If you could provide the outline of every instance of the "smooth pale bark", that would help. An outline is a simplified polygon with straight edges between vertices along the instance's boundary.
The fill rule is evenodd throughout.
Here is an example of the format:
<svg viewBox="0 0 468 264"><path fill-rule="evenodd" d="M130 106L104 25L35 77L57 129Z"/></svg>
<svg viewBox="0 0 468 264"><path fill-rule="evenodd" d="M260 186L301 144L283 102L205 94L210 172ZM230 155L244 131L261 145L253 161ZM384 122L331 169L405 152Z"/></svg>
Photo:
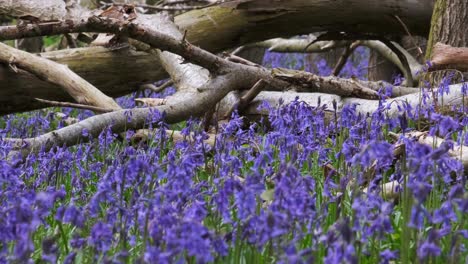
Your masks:
<svg viewBox="0 0 468 264"><path fill-rule="evenodd" d="M40 56L66 65L73 71L85 79L99 89L105 94L112 97L122 96L138 89L141 84L167 77L167 75L162 68L158 67L159 63L155 56L150 56L144 52L137 52L132 50L126 49L112 51L103 47L92 47L88 48L83 48L42 53ZM47 105L36 101L34 98L39 98L57 101L73 101L73 98L70 96L58 86L46 82L27 72L21 70L17 73L13 72L8 66L0 65L0 115L14 112L27 111L38 108L47 107Z"/></svg>
<svg viewBox="0 0 468 264"><path fill-rule="evenodd" d="M46 20L63 19L67 14L65 1L61 0L2 0L0 3L0 15L5 15L15 17L19 17L30 16Z"/></svg>
<svg viewBox="0 0 468 264"><path fill-rule="evenodd" d="M162 51L158 49L153 49L155 55L157 55L162 66L169 75L178 91L193 91L207 83L210 79L209 72L205 69L197 65L190 63L180 56L166 51ZM176 25L167 18L160 15L154 15L152 16L145 16L144 24L150 26L155 30L169 35L180 41L183 39L183 34L178 30ZM139 21L143 20L140 16Z"/></svg>
<svg viewBox="0 0 468 264"><path fill-rule="evenodd" d="M148 118L157 111L165 114L159 115L161 119L152 121L157 122L163 120L167 123L176 123L187 119L192 116L199 116L212 107L221 99L219 115L223 116L239 100L229 92L240 89L239 80L246 80L245 72L238 68L209 84L216 89L196 93L181 93L168 98L167 104L151 108L140 108L128 110L121 110L91 117L75 124L34 138L22 139L4 139L13 144L14 151L10 153L10 158L17 154L26 155L31 152L36 152L43 148L47 150L55 146L72 145L89 140L89 136L84 136L82 132L86 130L90 136L97 137L106 127L111 126L114 133L118 133L128 129L138 129L148 125ZM327 106L328 109L333 110L333 104L336 103L338 113L346 104L356 104L356 111L365 115L370 114L379 109L379 101L351 98L342 98L336 95L312 93L278 92L261 92L243 112L246 116L255 117L269 114L267 110L259 109L259 105L265 101L276 107L281 100L286 104L298 98L312 106L317 106L319 101L321 106ZM408 103L413 109L421 104L420 95L412 94L388 100L389 107L384 113L390 117L396 117L399 113L398 104ZM462 84L450 85L450 93L436 99L440 105L443 101L451 105L460 105L467 102L462 93ZM432 104L434 99L427 99L426 104ZM128 121L129 111L133 117Z"/></svg>
<svg viewBox="0 0 468 264"><path fill-rule="evenodd" d="M338 113L345 105L352 104L356 104L356 112L364 115L371 114L379 109L379 101L355 98L344 98L333 94L315 93L279 92L269 91L259 92L259 94L243 112L245 115L254 117L261 115L267 115L269 111L257 109L263 102L267 102L272 106L277 106L281 99L286 104L298 99L312 106L318 106L318 101L322 107L325 105L329 110L333 110L333 102L336 102ZM398 106L410 105L414 109L421 104L420 94L416 93L402 96L386 100L387 104L391 106L385 110L386 115L390 117L396 117L400 112ZM439 105L452 106L459 106L464 104L468 104L468 98L462 94L462 86L467 83L460 83L449 87L450 92L442 97L438 97L437 101ZM225 113L238 101L238 97L234 93L230 93L220 102L220 116ZM434 98L428 98L425 104L428 105L434 103Z"/></svg>
<svg viewBox="0 0 468 264"><path fill-rule="evenodd" d="M335 1L293 0L280 2L267 0L248 0L246 1L235 1L201 10L194 10L175 17L175 22L182 32L187 31L187 40L196 45L213 52L221 51L248 43L260 41L276 37L284 37L326 30L348 30L392 34L402 34L401 26L390 14L398 15L408 26L413 34L427 35L432 9L432 0L387 0L373 1L363 0ZM167 77L157 61L151 56L144 57L142 54L124 50L115 51L100 49L96 59L92 59L86 54L96 52L96 47L82 49L41 54L46 57L53 57L57 62L66 64L74 71L109 96L119 96L136 90L138 85L150 81L154 81ZM33 97L59 101L70 101L69 97L54 87L46 85L36 78L22 74L14 78L10 76L8 70L0 67L0 114L36 109L45 106L33 101ZM17 6L22 2L26 3L27 0L11 1L0 3L1 6L13 3ZM35 15L41 14L41 5L33 5ZM53 14L62 18L66 16L66 11ZM5 39L5 35L0 35L0 39Z"/></svg>
<svg viewBox="0 0 468 264"><path fill-rule="evenodd" d="M439 148L445 140L441 138L428 135L428 133L415 131L416 132L410 132L404 135L407 137L416 138L419 143L423 144L428 145L434 148ZM465 171L468 172L468 149L466 146L454 144L454 147L447 152L450 156L457 160L461 162L463 166Z"/></svg>
<svg viewBox="0 0 468 264"><path fill-rule="evenodd" d="M0 62L7 64L11 67L17 67L31 73L39 78L48 82L49 83L60 86L62 90L66 91L77 103L111 109L120 109L120 107L112 98L107 96L85 80L80 77L66 66L34 55L30 53L13 48L0 42Z"/></svg>

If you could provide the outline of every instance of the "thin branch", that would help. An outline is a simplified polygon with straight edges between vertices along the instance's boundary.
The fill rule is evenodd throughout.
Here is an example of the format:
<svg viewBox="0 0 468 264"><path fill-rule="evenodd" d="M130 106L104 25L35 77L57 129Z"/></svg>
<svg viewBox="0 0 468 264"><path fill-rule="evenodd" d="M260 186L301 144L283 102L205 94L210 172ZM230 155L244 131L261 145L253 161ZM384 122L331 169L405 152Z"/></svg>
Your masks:
<svg viewBox="0 0 468 264"><path fill-rule="evenodd" d="M231 53L232 54L226 54L226 56L227 60L233 62L242 64L255 67L260 67L260 65L243 58L238 56Z"/></svg>
<svg viewBox="0 0 468 264"><path fill-rule="evenodd" d="M138 4L134 5L135 7L144 8L157 11L184 11L197 10L206 8L217 5L221 3L221 1L217 1L206 5L198 6L168 6L156 5L158 6L143 4ZM105 6L120 6L127 5L129 4L119 3L110 3Z"/></svg>
<svg viewBox="0 0 468 264"><path fill-rule="evenodd" d="M419 56L424 56L424 54L421 48L422 47L419 47L414 39L414 38L406 25L400 18L398 15L394 15L394 16L396 19L402 26L410 38L413 43L414 47L415 48L416 48L419 54Z"/></svg>
<svg viewBox="0 0 468 264"><path fill-rule="evenodd" d="M153 92L158 93L162 91L168 87L169 87L175 83L171 80L169 80L160 85L161 86L156 86L152 84L145 84L140 87L142 89L147 89L152 91Z"/></svg>
<svg viewBox="0 0 468 264"><path fill-rule="evenodd" d="M418 81L420 77L417 73L422 71L423 67L416 59L397 43L393 42L388 43L388 40L385 44L381 41L377 40L360 40L362 46L365 46L376 51L399 68L403 73L406 80L411 80ZM249 47L252 46L264 47L271 51L278 52L303 52L305 46L310 43L305 39L290 39L276 38L248 45ZM350 46L350 41L344 40L341 41L335 40L330 41L318 41L314 43L307 48L306 52L321 52L336 48ZM410 70L405 66L403 60L399 59L405 56ZM407 85L412 87L413 83L408 82ZM402 53L399 56L398 53Z"/></svg>
<svg viewBox="0 0 468 264"><path fill-rule="evenodd" d="M413 76L407 55L395 45L395 43L383 37L382 37L378 39L378 40L385 44L398 58L400 61L402 65L402 71L404 74L406 78L406 82L408 86L412 86L414 83Z"/></svg>
<svg viewBox="0 0 468 264"><path fill-rule="evenodd" d="M361 43L359 41L355 41L350 45L346 47L335 66L332 73L333 76L338 76L341 71L346 63L348 58Z"/></svg>
<svg viewBox="0 0 468 264"><path fill-rule="evenodd" d="M195 3L209 3L209 1L205 0L180 0L176 1L172 1L168 2L169 1L162 1L164 2L159 5L163 6L176 5L180 4Z"/></svg>
<svg viewBox="0 0 468 264"><path fill-rule="evenodd" d="M266 86L266 83L261 78L251 89L247 91L245 95L241 97L239 101L235 104L225 113L224 118L224 119L228 119L235 110L241 111L243 109L263 90Z"/></svg>
<svg viewBox="0 0 468 264"><path fill-rule="evenodd" d="M94 106L79 104L68 102L64 102L54 101L37 98L35 98L36 101L52 106L63 107L67 107L81 109L89 110L100 113L105 113L114 111L114 109L111 109Z"/></svg>
<svg viewBox="0 0 468 264"><path fill-rule="evenodd" d="M306 72L280 68L276 68L271 71L274 77L288 82L304 89L309 89L310 92L330 93L347 97L356 97L370 99L378 99L379 96L378 92L364 86L359 80L349 79L343 79L332 76L326 77L319 76L311 73Z"/></svg>

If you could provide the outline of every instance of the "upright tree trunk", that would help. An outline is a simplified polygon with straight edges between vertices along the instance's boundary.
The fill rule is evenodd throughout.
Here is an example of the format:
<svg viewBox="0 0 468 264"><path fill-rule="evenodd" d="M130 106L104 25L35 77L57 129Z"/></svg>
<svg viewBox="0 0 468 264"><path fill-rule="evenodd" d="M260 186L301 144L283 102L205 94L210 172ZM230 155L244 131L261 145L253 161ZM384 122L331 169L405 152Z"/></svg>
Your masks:
<svg viewBox="0 0 468 264"><path fill-rule="evenodd" d="M435 4L431 24L426 53L426 59L429 60L432 55L432 50L435 44L439 42L455 47L468 47L468 1L464 0L437 0ZM433 85L437 84L446 76L453 73L452 83L460 82L463 74L465 81L468 76L467 72L460 74L453 71L455 70L444 70L434 72L428 75L427 78Z"/></svg>
<svg viewBox="0 0 468 264"><path fill-rule="evenodd" d="M400 72L396 66L392 63L386 59L375 50L371 50L370 53L368 67L368 79L371 81L377 81L382 80L387 82L392 83L394 77Z"/></svg>

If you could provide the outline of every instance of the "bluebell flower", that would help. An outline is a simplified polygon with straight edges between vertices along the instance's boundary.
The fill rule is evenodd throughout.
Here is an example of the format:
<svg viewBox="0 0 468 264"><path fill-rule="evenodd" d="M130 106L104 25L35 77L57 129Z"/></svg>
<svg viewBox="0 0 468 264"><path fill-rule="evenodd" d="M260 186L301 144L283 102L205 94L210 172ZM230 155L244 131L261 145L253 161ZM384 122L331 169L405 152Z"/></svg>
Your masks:
<svg viewBox="0 0 468 264"><path fill-rule="evenodd" d="M93 225L91 232L91 236L89 239L89 244L94 247L99 251L97 252L104 253L111 249L113 235L112 230L112 229L109 225L102 222L99 222Z"/></svg>

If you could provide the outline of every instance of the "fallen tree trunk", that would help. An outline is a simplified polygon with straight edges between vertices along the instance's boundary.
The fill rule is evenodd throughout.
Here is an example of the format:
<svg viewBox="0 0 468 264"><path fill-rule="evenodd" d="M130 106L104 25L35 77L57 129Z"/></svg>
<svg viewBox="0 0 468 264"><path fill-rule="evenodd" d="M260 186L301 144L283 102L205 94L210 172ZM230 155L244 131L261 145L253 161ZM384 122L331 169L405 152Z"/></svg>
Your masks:
<svg viewBox="0 0 468 264"><path fill-rule="evenodd" d="M75 99L75 101L82 104L113 109L120 109L120 106L111 98L107 96L72 71L66 66L31 54L27 52L16 49L0 42L0 61L8 65L16 73L10 73L15 76L18 68L19 68L29 72L37 77L50 83L58 86L68 94Z"/></svg>
<svg viewBox="0 0 468 264"><path fill-rule="evenodd" d="M220 103L219 115L223 116L238 102L238 98L229 92L238 89L237 74L227 76L222 80L223 84L215 83L219 87L209 92L193 93L181 93L169 98L167 104L151 108L142 108L127 110L121 110L94 116L69 126L34 138L22 139L3 139L14 145L10 157L20 154L24 156L31 152L36 152L42 149L48 150L55 146L70 146L89 140L89 136L96 137L107 127L111 126L113 133L119 133L128 129L139 129L149 125L148 118L158 111L161 113L160 118L152 121L158 124L161 120L167 123L176 123L187 119L192 116L198 116L204 113L206 109L214 106L219 100L223 99ZM298 99L307 103L312 106L322 105L331 110L336 103L338 113L347 104L357 104L356 111L365 115L370 114L381 108L379 101L353 98L342 98L336 95L315 93L278 92L261 92L242 113L247 116L253 118L269 114L267 109L259 109L260 104L265 101L276 107L280 101L286 104ZM422 104L419 94L411 94L386 101L389 107L385 112L388 117L396 117L400 112L398 104L409 104L413 110ZM439 104L444 102L448 105L460 105L468 103L463 94L462 87L465 83L450 86L449 93L437 98ZM425 105L433 104L433 98L427 98ZM128 122L129 110L133 118ZM83 130L88 132L84 135Z"/></svg>
<svg viewBox="0 0 468 264"><path fill-rule="evenodd" d="M391 34L401 34L401 25L388 14L398 15L408 26L414 34L427 34L432 13L432 0L426 0L415 2L408 0L400 1L388 0L376 2L372 4L364 0L352 0L353 10L349 9L347 3L326 1L318 3L310 0L295 0L272 3L266 0L250 0L248 1L234 1L204 9L191 11L175 17L175 22L182 31L187 30L187 40L196 45L213 52L220 51L247 43L259 41L275 37L285 37L319 31L332 30L347 30ZM72 70L109 96L117 97L136 90L138 85L150 81L154 81L167 77L154 56L146 56L142 53L125 50L112 51L101 48L92 47L88 48L47 53L40 55L68 65ZM0 66L0 114L36 109L46 106L35 101L35 97L57 101L72 101L66 94L28 74L21 74L13 78L8 70ZM0 40L18 37L1 33ZM0 9L6 10L5 3L0 3ZM40 5L33 11L40 15ZM60 17L66 16L64 11ZM26 0L14 2L16 4Z"/></svg>
<svg viewBox="0 0 468 264"><path fill-rule="evenodd" d="M266 102L275 107L281 101L285 104L289 103L297 99L315 107L320 103L321 106L327 106L327 109L333 111L333 104L336 103L338 113L345 105L356 104L356 112L364 115L371 114L379 109L381 102L377 100L372 100L356 98L344 98L337 95L320 93L277 92L271 91L259 92L259 94L244 110L241 114L254 118L258 116L263 116L268 114L268 110L258 108L262 103ZM408 104L413 110L421 105L421 95L418 93L401 96L386 100L386 104L390 107L384 111L388 117L396 117L402 110L401 106ZM464 104L468 104L468 98L463 94L462 87L468 83L460 83L462 84L451 85L449 89L449 93L437 98L438 105L453 106L459 106ZM229 110L238 100L237 96L233 93L229 93L220 103L220 107L219 111L221 116ZM433 97L426 99L425 105L430 105L434 103Z"/></svg>
<svg viewBox="0 0 468 264"><path fill-rule="evenodd" d="M73 71L85 79L99 89L105 94L112 97L117 97L122 96L138 89L139 85L155 80L163 78L167 76L163 69L158 66L159 62L155 56L151 56L144 52L139 52L127 49L112 51L103 47L90 47L42 53L41 57L55 61L66 65ZM0 115L16 112L27 111L49 106L34 99L38 98L57 101L73 101L73 98L70 96L58 86L46 82L27 72L20 70L16 74L8 66L0 65Z"/></svg>
<svg viewBox="0 0 468 264"><path fill-rule="evenodd" d="M454 47L440 43L436 43L432 50L432 55L430 63L429 71L432 71L442 69L454 69L462 71L468 71L468 47Z"/></svg>

